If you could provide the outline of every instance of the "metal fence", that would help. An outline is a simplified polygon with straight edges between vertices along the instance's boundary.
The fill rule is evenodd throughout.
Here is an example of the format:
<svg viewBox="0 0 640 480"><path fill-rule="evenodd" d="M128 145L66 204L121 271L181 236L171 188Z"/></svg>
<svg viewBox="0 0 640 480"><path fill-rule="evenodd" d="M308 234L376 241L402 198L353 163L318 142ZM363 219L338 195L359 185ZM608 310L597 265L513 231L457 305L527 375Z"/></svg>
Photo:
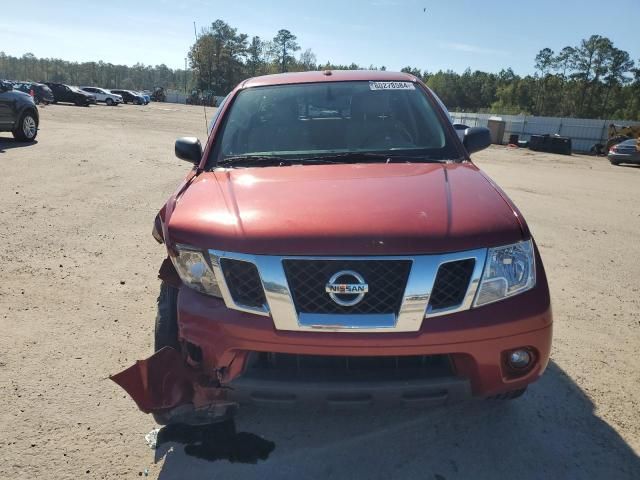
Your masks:
<svg viewBox="0 0 640 480"><path fill-rule="evenodd" d="M186 104L189 97L189 95L179 91L165 91L166 100L164 101L171 103L175 103ZM219 105L221 101L226 97L222 96L215 96L215 105Z"/></svg>
<svg viewBox="0 0 640 480"><path fill-rule="evenodd" d="M608 135L608 128L611 123L618 125L640 125L640 122L635 122L619 120L602 120L571 118L525 116L455 112L451 112L454 123L462 123L470 127L481 126L486 127L489 119L498 117L506 122L505 133L501 143L507 143L511 134L519 135L519 140L529 140L532 135L555 134L571 138L573 151L588 152L595 143L606 143Z"/></svg>
<svg viewBox="0 0 640 480"><path fill-rule="evenodd" d="M185 104L187 99L188 95L184 93L176 91L167 91L165 92L166 98L166 102L174 103L178 103Z"/></svg>

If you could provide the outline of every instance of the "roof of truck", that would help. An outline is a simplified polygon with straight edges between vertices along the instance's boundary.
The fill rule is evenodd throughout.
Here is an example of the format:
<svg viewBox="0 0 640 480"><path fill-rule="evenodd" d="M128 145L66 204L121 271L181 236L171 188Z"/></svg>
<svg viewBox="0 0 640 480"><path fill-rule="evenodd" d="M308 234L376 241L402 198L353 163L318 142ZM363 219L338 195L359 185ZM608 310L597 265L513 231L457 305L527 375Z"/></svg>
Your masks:
<svg viewBox="0 0 640 480"><path fill-rule="evenodd" d="M324 71L317 71L299 72L278 74L262 76L248 79L241 85L244 88L260 86L325 82L348 81L408 81L415 82L416 78L412 75L405 73L384 71L380 70L328 70Z"/></svg>

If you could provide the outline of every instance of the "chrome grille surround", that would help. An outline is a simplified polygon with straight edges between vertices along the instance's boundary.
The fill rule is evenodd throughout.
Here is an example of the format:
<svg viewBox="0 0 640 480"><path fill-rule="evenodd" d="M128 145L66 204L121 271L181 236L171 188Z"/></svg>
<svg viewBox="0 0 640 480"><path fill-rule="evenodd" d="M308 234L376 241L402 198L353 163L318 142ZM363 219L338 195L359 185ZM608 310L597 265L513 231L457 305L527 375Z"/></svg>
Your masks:
<svg viewBox="0 0 640 480"><path fill-rule="evenodd" d="M486 248L460 252L429 255L401 256L287 256L258 255L209 250L210 260L225 303L228 308L264 316L271 316L276 330L286 331L382 333L415 332L420 330L423 319L470 309L472 305L484 268L487 252ZM297 312L284 270L283 260L407 260L412 262L411 268L398 314L310 314ZM466 293L460 305L435 311L429 307L430 297L439 268L442 264L467 259L474 259L475 263ZM260 276L267 303L259 309L236 304L225 281L220 262L223 258L238 260L255 264Z"/></svg>

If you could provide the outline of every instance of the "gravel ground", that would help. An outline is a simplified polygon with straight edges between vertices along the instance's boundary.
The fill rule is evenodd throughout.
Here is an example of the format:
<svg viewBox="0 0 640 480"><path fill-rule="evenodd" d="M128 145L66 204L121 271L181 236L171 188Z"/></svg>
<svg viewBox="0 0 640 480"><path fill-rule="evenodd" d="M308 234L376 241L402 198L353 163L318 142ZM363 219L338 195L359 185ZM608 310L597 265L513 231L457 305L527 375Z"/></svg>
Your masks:
<svg viewBox="0 0 640 480"><path fill-rule="evenodd" d="M610 166L606 159L581 156L566 157L495 147L476 155L474 160L504 188L524 213L540 246L550 280L556 324L552 361L546 375L520 400L508 403L478 401L424 411L333 413L243 410L236 424L244 446L270 440L276 447L268 458L253 464L199 459L208 441L222 434L210 431L202 446L194 436L163 444L155 453L146 444L143 436L156 426L151 418L138 411L132 401L106 377L151 353L158 267L165 253L149 235L155 213L189 168L173 156L173 140L180 135L206 135L202 108L155 103L145 107L92 107L50 106L42 109L38 143L25 146L0 133L0 326L0 479L135 478L188 479L213 478L420 478L425 479L494 478L640 478L640 360L640 168Z"/></svg>

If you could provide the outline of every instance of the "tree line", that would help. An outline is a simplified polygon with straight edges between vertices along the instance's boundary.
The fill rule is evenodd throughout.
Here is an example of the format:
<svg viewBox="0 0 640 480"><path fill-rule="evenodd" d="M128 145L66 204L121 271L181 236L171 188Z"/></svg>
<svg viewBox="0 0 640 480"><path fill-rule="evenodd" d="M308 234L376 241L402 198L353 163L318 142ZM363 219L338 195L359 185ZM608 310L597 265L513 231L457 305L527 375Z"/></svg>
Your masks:
<svg viewBox="0 0 640 480"><path fill-rule="evenodd" d="M593 35L574 46L568 46L556 53L549 48L542 49L534 58L535 74L521 76L506 68L497 73L467 70L460 74L450 70L433 72L410 66L401 69L420 78L439 95L450 110L457 111L596 118L640 119L640 64L636 65L629 53L616 47L610 39L599 35ZM108 88L142 89L160 86L165 88L188 91L195 89L217 95L224 95L242 80L249 77L282 72L333 69L385 69L385 66L339 65L330 62L320 63L311 49L302 49L296 36L290 30L280 29L271 40L245 34L221 20L216 20L209 27L203 28L187 54L189 69L172 69L163 64L154 66L138 63L132 66L119 65L103 62L74 62L50 58L36 58L31 52L15 58L0 51L0 78L96 85Z"/></svg>
<svg viewBox="0 0 640 480"><path fill-rule="evenodd" d="M637 66L626 51L616 48L610 39L595 34L574 46L566 46L556 54L551 48L543 48L535 57L535 74L519 77L510 68L504 69L497 74L467 70L461 75L451 71L431 73L410 67L402 69L419 77L442 98L443 102L452 110L569 117L640 120L640 62Z"/></svg>
<svg viewBox="0 0 640 480"><path fill-rule="evenodd" d="M143 89L159 86L174 89L183 90L185 83L190 84L193 80L192 72L179 69L172 69L163 64L154 66L138 63L132 66L114 64L101 61L93 62L73 62L56 58L37 58L31 53L26 53L20 57L9 56L0 50L0 79L5 79L44 82L48 81L76 85L93 85L106 88Z"/></svg>

